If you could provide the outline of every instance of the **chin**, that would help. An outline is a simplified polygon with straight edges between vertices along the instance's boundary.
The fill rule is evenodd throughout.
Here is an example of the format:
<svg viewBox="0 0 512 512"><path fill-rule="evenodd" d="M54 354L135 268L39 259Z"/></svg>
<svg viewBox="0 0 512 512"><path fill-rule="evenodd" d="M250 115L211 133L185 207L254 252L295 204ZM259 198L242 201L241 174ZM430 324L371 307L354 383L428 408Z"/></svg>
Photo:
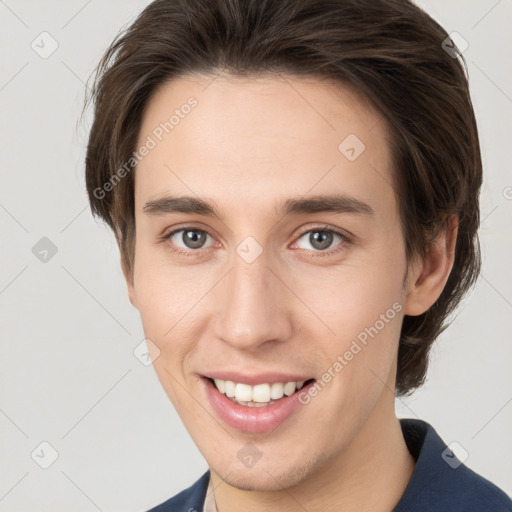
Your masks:
<svg viewBox="0 0 512 512"><path fill-rule="evenodd" d="M277 468L270 469L265 466L257 464L252 468L248 468L243 471L238 468L227 472L226 477L222 477L222 473L214 470L222 479L226 483L235 488L245 491L257 491L262 492L281 491L298 485L312 476L324 462L323 458L314 462L306 462L299 464L294 461L290 461L289 465L280 464Z"/></svg>

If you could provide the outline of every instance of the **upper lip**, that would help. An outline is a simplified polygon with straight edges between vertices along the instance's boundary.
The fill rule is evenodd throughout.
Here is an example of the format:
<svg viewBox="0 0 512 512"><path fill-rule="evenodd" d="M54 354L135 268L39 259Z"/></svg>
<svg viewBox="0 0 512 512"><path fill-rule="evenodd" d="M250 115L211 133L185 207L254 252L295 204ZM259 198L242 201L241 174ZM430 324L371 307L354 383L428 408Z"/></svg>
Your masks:
<svg viewBox="0 0 512 512"><path fill-rule="evenodd" d="M213 371L202 375L205 377L227 381L232 381L238 383L242 383L250 385L255 385L265 383L281 383L307 381L313 378L313 377L298 373L270 372L255 373L225 370L220 370L218 371Z"/></svg>

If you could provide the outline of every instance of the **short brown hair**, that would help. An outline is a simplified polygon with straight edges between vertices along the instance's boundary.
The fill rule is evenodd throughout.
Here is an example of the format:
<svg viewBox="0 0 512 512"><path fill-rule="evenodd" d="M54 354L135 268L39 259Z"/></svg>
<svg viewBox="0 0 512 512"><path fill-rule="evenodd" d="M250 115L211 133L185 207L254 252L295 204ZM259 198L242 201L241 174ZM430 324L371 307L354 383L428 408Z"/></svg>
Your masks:
<svg viewBox="0 0 512 512"><path fill-rule="evenodd" d="M144 109L156 88L169 81L191 73L212 74L224 71L236 76L277 73L326 79L356 88L380 111L390 129L395 187L408 261L415 255L424 256L432 240L446 226L445 219L456 214L459 224L454 265L443 292L431 308L420 316L404 316L399 345L395 395L404 396L425 382L430 346L449 323L447 319L476 280L481 266L477 229L479 224L479 192L482 180L482 166L476 122L470 97L464 59L451 42L446 31L425 12L407 0L156 0L147 6L132 24L119 33L98 64L94 81L84 106L94 99L94 118L86 154L86 184L92 211L107 222L116 235L124 265L132 272L135 245L134 172L128 172L106 191L105 186L134 153Z"/></svg>

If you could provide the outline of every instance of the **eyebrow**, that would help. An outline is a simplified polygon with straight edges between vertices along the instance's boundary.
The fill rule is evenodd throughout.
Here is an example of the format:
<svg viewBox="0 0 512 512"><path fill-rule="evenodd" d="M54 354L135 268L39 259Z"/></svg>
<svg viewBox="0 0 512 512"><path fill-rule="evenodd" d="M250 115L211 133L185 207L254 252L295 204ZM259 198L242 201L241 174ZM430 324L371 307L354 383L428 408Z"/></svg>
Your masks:
<svg viewBox="0 0 512 512"><path fill-rule="evenodd" d="M286 200L275 210L277 215L284 216L323 212L344 214L346 213L371 216L375 214L374 209L368 204L352 196L341 194L334 195L318 195L307 197L291 198ZM175 213L192 213L222 219L222 215L213 202L191 196L167 196L147 201L143 208L143 212L152 215L163 215Z"/></svg>

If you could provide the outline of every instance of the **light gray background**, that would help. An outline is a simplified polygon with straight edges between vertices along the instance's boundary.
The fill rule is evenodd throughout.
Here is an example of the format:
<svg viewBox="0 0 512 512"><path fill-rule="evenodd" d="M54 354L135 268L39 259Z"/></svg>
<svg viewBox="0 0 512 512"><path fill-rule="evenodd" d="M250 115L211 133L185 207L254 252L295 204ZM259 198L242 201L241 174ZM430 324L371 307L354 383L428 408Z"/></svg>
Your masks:
<svg viewBox="0 0 512 512"><path fill-rule="evenodd" d="M1 442L0 511L143 511L195 482L207 467L159 384L151 366L145 367L132 353L144 338L139 317L128 301L114 238L107 228L92 219L84 192L83 162L90 115L84 126L76 126L84 95L84 83L118 30L133 19L148 2L140 0L0 0L0 135L1 153L0 230L0 436ZM458 31L470 45L464 54L468 62L472 94L480 129L485 171L482 204L481 243L484 263L482 277L452 325L435 344L427 384L410 398L396 401L398 417L421 417L432 424L447 444L456 440L469 454L466 464L512 495L512 379L511 375L512 251L512 176L510 170L512 134L512 71L510 65L512 0L424 0L419 3L450 32ZM45 30L58 42L58 49L45 60L30 45ZM48 237L59 251L44 264L31 251L42 237ZM49 461L50 451L39 443L49 442L59 454L49 469L42 469L31 456L40 462Z"/></svg>

